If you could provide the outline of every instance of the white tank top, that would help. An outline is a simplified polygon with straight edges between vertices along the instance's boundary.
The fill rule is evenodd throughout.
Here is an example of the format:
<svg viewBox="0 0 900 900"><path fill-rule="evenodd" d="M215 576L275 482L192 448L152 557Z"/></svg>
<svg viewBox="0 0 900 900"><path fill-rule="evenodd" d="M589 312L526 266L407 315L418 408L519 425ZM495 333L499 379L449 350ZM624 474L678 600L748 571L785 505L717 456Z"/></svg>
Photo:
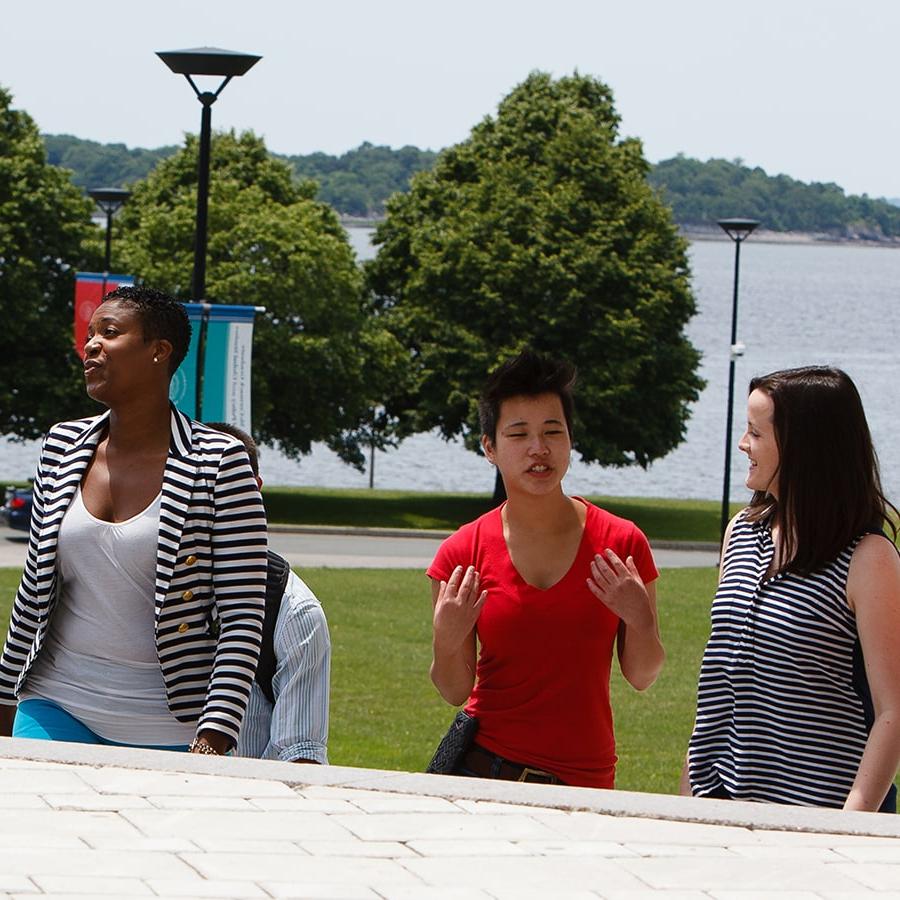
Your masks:
<svg viewBox="0 0 900 900"><path fill-rule="evenodd" d="M154 602L160 505L159 495L145 510L124 522L112 523L97 519L86 509L80 486L60 526L57 556L59 594L48 635L20 694L20 700L41 698L55 702L101 737L121 743L161 746L187 744L194 737L195 726L178 722L168 709L165 686L156 651Z"/></svg>

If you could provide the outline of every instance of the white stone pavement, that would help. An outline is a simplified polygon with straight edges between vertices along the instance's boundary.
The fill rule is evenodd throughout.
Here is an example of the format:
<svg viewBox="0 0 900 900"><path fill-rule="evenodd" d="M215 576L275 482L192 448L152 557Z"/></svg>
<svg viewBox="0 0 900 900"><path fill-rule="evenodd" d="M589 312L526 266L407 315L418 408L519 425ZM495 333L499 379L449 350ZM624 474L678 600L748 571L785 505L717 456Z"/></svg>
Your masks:
<svg viewBox="0 0 900 900"><path fill-rule="evenodd" d="M897 817L605 791L496 782L336 767L322 767L7 739L0 739L0 897L225 898L366 898L370 900L597 900L754 900L759 897L780 900L900 900L900 821Z"/></svg>

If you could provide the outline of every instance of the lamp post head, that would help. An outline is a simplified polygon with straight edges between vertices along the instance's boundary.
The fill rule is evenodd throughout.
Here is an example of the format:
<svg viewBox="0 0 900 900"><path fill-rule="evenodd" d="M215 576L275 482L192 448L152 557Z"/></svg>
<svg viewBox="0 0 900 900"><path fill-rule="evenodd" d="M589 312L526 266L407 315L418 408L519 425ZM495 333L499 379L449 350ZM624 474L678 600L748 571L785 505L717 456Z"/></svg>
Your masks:
<svg viewBox="0 0 900 900"><path fill-rule="evenodd" d="M175 73L185 75L205 75L234 77L243 75L263 57L258 55L248 54L211 47L200 47L191 49L157 52L157 56Z"/></svg>
<svg viewBox="0 0 900 900"><path fill-rule="evenodd" d="M103 211L105 214L110 215L119 209L131 197L131 192L127 189L108 187L103 187L88 190L88 194Z"/></svg>
<svg viewBox="0 0 900 900"><path fill-rule="evenodd" d="M718 220L717 223L733 241L740 242L750 235L761 223L757 220L741 218L725 218Z"/></svg>
<svg viewBox="0 0 900 900"><path fill-rule="evenodd" d="M205 298L205 281L210 158L211 152L211 108L222 91L232 78L243 75L260 60L262 56L210 47L201 47L191 49L157 52L158 56L173 73L183 75L190 85L202 107L198 162L197 212L196 220L194 266L192 281L192 292L195 299L202 302ZM222 76L222 82L215 91L201 91L193 80L193 76ZM198 388L196 414L200 419L202 405L201 378L197 382Z"/></svg>

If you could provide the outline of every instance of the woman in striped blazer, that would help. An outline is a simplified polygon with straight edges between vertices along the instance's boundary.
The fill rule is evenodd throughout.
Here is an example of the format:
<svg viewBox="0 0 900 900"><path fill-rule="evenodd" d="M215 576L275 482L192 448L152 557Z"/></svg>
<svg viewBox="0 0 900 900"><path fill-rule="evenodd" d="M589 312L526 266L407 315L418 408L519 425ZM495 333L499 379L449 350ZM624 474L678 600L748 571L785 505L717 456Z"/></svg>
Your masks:
<svg viewBox="0 0 900 900"><path fill-rule="evenodd" d="M688 755L690 785L694 795L859 810L896 811L896 792L892 784L900 762L900 562L893 540L895 510L882 493L877 461L859 394L849 377L839 369L807 366L754 378L750 385L747 429L739 445L750 461L746 484L754 493L749 506L733 518L726 533L718 588L712 607L712 627L700 672L696 721Z"/></svg>
<svg viewBox="0 0 900 900"><path fill-rule="evenodd" d="M235 743L247 703L259 652L264 606L267 536L263 504L244 448L236 439L187 418L169 404L169 381L188 350L191 329L183 305L148 287L120 288L108 295L92 316L83 357L87 394L109 408L105 415L54 425L44 441L34 488L34 508L25 570L16 596L0 665L0 734L223 754Z"/></svg>

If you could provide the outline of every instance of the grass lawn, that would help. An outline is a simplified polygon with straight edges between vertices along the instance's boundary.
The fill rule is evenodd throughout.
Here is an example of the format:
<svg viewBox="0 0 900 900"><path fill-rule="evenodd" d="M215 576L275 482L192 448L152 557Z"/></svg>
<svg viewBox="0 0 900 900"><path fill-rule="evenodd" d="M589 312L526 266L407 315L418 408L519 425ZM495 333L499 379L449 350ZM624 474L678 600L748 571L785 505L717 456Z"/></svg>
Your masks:
<svg viewBox="0 0 900 900"><path fill-rule="evenodd" d="M430 659L430 593L424 575L412 570L316 569L303 569L302 575L323 602L333 642L332 694L329 757L332 764L415 771L422 771L455 712L438 697L427 676ZM716 577L715 569L664 569L658 588L662 632L668 660L656 684L643 695L632 690L613 664L612 697L620 761L617 770L617 787L627 790L674 794L693 722L697 674L709 626L708 614ZM19 575L18 569L0 569L0 621L6 622Z"/></svg>
<svg viewBox="0 0 900 900"><path fill-rule="evenodd" d="M332 699L329 756L333 764L422 771L454 713L438 696L427 675L430 658L430 594L425 577L416 570L305 569L301 574L324 603L333 642ZM708 628L708 609L716 574L712 569L665 570L659 584L661 623L669 660L657 684L646 694L636 694L618 674L615 664L612 690L620 759L617 784L623 789L674 793L693 719L696 676ZM6 623L19 574L16 569L0 569L0 621Z"/></svg>
<svg viewBox="0 0 900 900"><path fill-rule="evenodd" d="M422 574L414 571L383 571L310 569L301 573L326 606L334 646L330 756L332 763L423 771L437 742L452 718L453 710L438 697L427 676L430 659L430 595ZM666 570L659 583L661 622L669 660L657 684L647 694L637 694L618 673L615 664L612 690L620 759L617 784L623 789L674 793L693 721L696 679L708 629L708 610L716 579L713 569Z"/></svg>
<svg viewBox="0 0 900 900"><path fill-rule="evenodd" d="M300 487L296 488L264 485L263 494L269 522L287 524L436 529L450 532L492 508L494 504L489 494L415 492L405 491ZM637 523L651 540L674 540L719 542L720 505L719 501L614 497L590 495L588 499L615 514ZM742 504L732 504L732 514L738 511Z"/></svg>
<svg viewBox="0 0 900 900"><path fill-rule="evenodd" d="M490 509L493 504L488 494L430 493L380 490L266 487L263 491L269 521L278 523L439 529L452 531ZM720 504L714 501L676 500L590 496L591 500L607 510L637 523L651 540L719 541ZM741 507L735 503L733 513Z"/></svg>
<svg viewBox="0 0 900 900"><path fill-rule="evenodd" d="M268 487L262 489L269 522L283 524L432 529L450 532L492 508L492 497L487 494L441 493L359 489ZM698 541L719 543L720 505L719 501L674 499L613 497L590 494L588 499L615 514L637 523L651 541ZM744 504L732 503L731 514L736 513Z"/></svg>

